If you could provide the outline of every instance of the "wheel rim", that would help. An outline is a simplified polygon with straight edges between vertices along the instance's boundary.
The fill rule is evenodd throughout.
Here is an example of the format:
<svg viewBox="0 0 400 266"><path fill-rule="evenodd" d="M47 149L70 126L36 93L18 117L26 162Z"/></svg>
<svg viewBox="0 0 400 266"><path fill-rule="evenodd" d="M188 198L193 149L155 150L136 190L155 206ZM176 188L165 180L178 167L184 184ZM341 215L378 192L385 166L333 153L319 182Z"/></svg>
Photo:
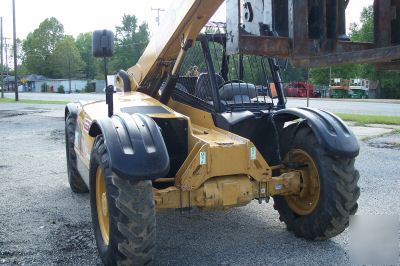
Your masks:
<svg viewBox="0 0 400 266"><path fill-rule="evenodd" d="M314 211L319 201L320 195L320 179L316 165L314 161L309 154L302 150L297 149L290 152L290 161L294 162L308 166L301 170L302 176L302 190L298 195L294 195L286 196L286 200L288 204L292 211L299 215L308 215Z"/></svg>
<svg viewBox="0 0 400 266"><path fill-rule="evenodd" d="M107 199L106 189L105 185L103 172L100 166L97 168L96 175L96 203L98 219L99 226L102 238L105 244L108 245L109 243L109 219Z"/></svg>

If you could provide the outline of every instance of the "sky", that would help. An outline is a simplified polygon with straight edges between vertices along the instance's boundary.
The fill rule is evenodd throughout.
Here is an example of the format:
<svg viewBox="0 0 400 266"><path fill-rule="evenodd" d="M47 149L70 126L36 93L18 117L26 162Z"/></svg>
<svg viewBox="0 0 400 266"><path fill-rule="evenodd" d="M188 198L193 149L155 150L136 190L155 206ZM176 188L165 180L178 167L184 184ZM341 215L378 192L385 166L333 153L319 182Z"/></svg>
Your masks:
<svg viewBox="0 0 400 266"><path fill-rule="evenodd" d="M76 37L80 32L91 32L95 30L104 28L115 29L115 26L121 24L123 14L133 14L137 16L141 22L147 21L152 31L156 26L155 18L158 13L150 8L159 8L166 9L175 0L114 0L110 1L98 0L15 0L16 6L17 30L17 37L23 39L39 25L46 18L54 16L64 25L65 33ZM12 38L12 0L0 0L0 14L3 18L4 30L4 37ZM348 25L352 22L358 22L362 8L372 4L374 0L351 0L347 11ZM225 17L225 9L223 5L214 18L220 21Z"/></svg>

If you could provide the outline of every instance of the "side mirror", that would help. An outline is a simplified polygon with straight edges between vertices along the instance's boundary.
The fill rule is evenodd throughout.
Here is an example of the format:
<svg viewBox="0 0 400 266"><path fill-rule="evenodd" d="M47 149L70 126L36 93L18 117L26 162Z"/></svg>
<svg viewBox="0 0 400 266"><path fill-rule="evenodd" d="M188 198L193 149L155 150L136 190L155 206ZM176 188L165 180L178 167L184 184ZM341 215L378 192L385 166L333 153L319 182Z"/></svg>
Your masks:
<svg viewBox="0 0 400 266"><path fill-rule="evenodd" d="M108 57L112 57L114 54L114 35L112 31L106 30L97 30L93 32L92 41L92 52L94 57L99 57L103 58Z"/></svg>

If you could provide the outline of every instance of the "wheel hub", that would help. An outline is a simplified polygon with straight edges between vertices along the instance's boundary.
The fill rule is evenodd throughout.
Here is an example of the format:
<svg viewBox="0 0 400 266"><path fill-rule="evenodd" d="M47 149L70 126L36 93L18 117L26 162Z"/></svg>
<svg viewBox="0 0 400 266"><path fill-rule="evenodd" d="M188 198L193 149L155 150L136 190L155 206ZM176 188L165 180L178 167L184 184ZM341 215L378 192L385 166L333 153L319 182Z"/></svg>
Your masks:
<svg viewBox="0 0 400 266"><path fill-rule="evenodd" d="M285 197L288 204L292 211L299 215L307 215L313 212L318 204L320 196L320 180L317 167L314 161L309 154L302 150L297 149L290 152L289 157L290 155L289 161L306 165L308 166L301 170L302 176L302 188L301 192L297 195L291 195Z"/></svg>

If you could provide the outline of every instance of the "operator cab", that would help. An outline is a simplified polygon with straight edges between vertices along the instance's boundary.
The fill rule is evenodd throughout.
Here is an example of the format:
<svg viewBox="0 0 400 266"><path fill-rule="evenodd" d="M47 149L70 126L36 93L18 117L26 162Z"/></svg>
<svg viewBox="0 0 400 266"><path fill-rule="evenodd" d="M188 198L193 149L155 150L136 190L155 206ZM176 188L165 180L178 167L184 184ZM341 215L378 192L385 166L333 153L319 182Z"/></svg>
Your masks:
<svg viewBox="0 0 400 266"><path fill-rule="evenodd" d="M269 59L261 56L239 55L227 55L226 50L226 35L222 33L206 33L200 35L198 39L189 50L182 65L179 78L173 98L176 100L182 100L196 107L200 107L205 110L219 113L226 112L250 111L258 114L284 108L284 105L278 103L276 89L277 85L273 79Z"/></svg>
<svg viewBox="0 0 400 266"><path fill-rule="evenodd" d="M260 56L239 54L230 56L226 52L226 34L220 32L219 28L214 28L213 33L201 33L196 41L188 51L181 67L178 81L172 96L173 100L210 112L213 116L216 126L244 137L255 139L247 132L258 132L251 130L268 123L258 123L259 119L269 120L271 111L284 109L286 101L282 93L278 93L282 88L282 83L280 77L279 68L276 60Z"/></svg>

